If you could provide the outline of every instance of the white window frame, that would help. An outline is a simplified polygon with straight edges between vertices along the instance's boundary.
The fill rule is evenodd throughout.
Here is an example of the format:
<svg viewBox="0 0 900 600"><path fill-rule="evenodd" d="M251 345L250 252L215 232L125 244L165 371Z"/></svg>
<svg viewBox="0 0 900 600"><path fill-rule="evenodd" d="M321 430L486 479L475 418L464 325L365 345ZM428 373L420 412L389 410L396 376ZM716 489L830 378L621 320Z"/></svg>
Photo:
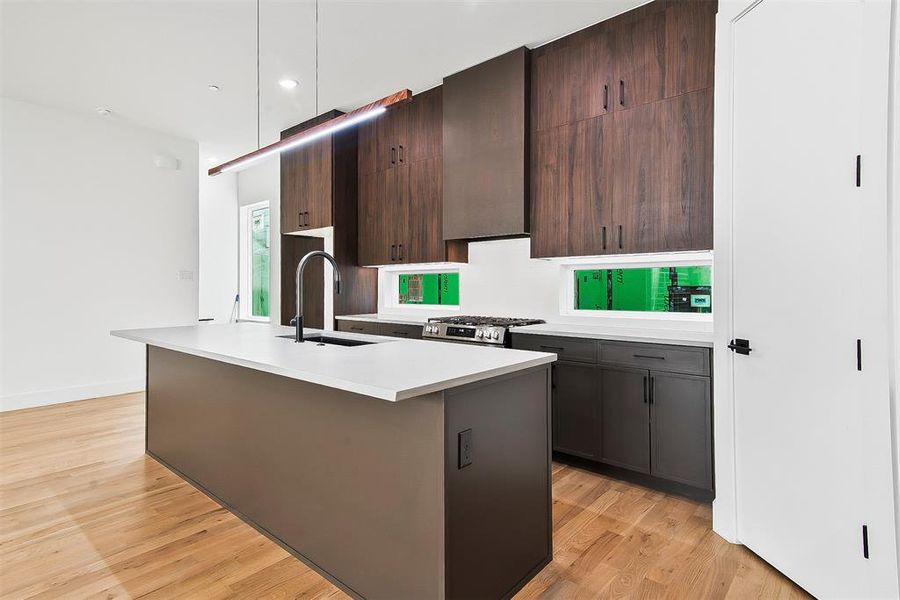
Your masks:
<svg viewBox="0 0 900 600"><path fill-rule="evenodd" d="M691 252L605 256L564 259L560 260L559 311L561 316L574 318L597 319L639 320L644 321L712 323L715 309L716 295L713 290L712 310L708 313L676 313L644 311L592 310L579 310L575 308L574 274L575 270L646 268L651 267L706 266L713 268L713 251L708 251Z"/></svg>
<svg viewBox="0 0 900 600"><path fill-rule="evenodd" d="M436 311L459 312L460 308L459 304L453 305L410 304L401 304L399 300L399 275L407 274L458 273L460 277L460 293L462 289L462 271L458 263L434 264L425 267L411 265L403 266L399 265L379 268L379 293L382 297L382 306L389 310L402 310L421 311L432 314Z"/></svg>
<svg viewBox="0 0 900 600"><path fill-rule="evenodd" d="M271 268L272 235L271 224L271 206L269 201L262 201L256 203L240 206L238 243L239 247L239 292L240 296L239 309L239 321L270 322L272 317L261 317L250 314L252 305L251 296L252 275L251 250L252 238L250 234L250 216L254 210L261 208L269 208L270 214L269 246L270 252L270 314L272 305L271 298L272 285Z"/></svg>

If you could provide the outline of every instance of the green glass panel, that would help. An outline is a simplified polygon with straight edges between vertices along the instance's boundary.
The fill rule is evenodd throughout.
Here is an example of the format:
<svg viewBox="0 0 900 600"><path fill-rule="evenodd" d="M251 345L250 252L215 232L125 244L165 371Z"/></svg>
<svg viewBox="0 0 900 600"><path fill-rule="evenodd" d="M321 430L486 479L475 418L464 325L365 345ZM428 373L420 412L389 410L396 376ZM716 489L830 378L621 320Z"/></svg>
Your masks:
<svg viewBox="0 0 900 600"><path fill-rule="evenodd" d="M269 243L270 224L269 207L252 210L250 215L251 247L251 315L257 317L269 317L270 252Z"/></svg>
<svg viewBox="0 0 900 600"><path fill-rule="evenodd" d="M449 273L399 274L399 304L448 305L459 305L459 272Z"/></svg>
<svg viewBox="0 0 900 600"><path fill-rule="evenodd" d="M601 310L655 312L682 312L711 313L711 266L688 266L684 267L663 267L620 269L575 270L575 310Z"/></svg>

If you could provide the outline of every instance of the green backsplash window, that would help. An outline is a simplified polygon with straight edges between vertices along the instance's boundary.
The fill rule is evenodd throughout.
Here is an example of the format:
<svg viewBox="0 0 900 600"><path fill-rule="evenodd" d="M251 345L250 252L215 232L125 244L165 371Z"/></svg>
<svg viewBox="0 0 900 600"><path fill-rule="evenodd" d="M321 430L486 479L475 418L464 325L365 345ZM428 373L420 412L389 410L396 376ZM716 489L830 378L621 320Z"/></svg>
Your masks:
<svg viewBox="0 0 900 600"><path fill-rule="evenodd" d="M269 317L269 292L270 284L269 280L270 250L269 244L270 232L270 223L269 206L252 210L250 217L251 235L251 252L252 270L251 293L252 297L251 314L255 317Z"/></svg>
<svg viewBox="0 0 900 600"><path fill-rule="evenodd" d="M399 304L448 305L459 305L459 272L443 273L399 274Z"/></svg>
<svg viewBox="0 0 900 600"><path fill-rule="evenodd" d="M683 267L662 267L619 269L575 270L575 309L580 310L608 310L652 312L711 313L711 266L687 266Z"/></svg>

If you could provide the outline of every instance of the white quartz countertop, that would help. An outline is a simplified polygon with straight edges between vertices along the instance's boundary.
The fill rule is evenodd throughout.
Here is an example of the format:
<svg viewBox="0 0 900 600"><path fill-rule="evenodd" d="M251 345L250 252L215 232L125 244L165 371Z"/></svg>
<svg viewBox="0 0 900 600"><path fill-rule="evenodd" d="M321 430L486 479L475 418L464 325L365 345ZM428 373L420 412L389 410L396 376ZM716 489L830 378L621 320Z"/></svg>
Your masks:
<svg viewBox="0 0 900 600"><path fill-rule="evenodd" d="M360 321L367 322L384 323L414 325L423 325L428 321L429 315L423 315L420 317L406 315L402 316L395 316L372 314L360 314L356 315L346 315L336 316L335 319L340 320Z"/></svg>
<svg viewBox="0 0 900 600"><path fill-rule="evenodd" d="M470 383L550 363L557 359L555 354L421 340L413 340L306 329L306 335L321 333L334 337L375 341L380 343L351 347L315 344L311 342L298 343L275 336L293 334L293 327L244 322L234 324L212 324L177 327L112 331L110 335L168 349L390 401L397 401Z"/></svg>
<svg viewBox="0 0 900 600"><path fill-rule="evenodd" d="M573 324L546 323L513 328L510 332L517 334L549 335L607 340L707 347L713 347L713 332L684 331L673 329L651 328L634 328Z"/></svg>

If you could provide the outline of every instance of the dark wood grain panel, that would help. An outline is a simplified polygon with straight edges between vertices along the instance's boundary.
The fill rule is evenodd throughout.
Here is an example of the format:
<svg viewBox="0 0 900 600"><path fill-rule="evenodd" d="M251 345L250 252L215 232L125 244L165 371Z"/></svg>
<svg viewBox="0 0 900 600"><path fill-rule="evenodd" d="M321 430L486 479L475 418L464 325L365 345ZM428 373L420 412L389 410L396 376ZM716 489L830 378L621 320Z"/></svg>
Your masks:
<svg viewBox="0 0 900 600"><path fill-rule="evenodd" d="M442 156L443 87L439 86L415 95L410 103L406 107L407 126L405 140L401 137L400 142L401 148L398 148L398 160L403 164L410 164L418 161L438 158Z"/></svg>
<svg viewBox="0 0 900 600"><path fill-rule="evenodd" d="M661 159L658 166L662 179L659 211L660 227L656 244L657 251L694 250L712 249L713 237L713 89L707 89L679 96L661 103L662 130L657 137L662 144Z"/></svg>
<svg viewBox="0 0 900 600"><path fill-rule="evenodd" d="M715 20L718 3L714 0L678 0L668 2L666 10L666 76L665 95L669 97L712 87L714 74L715 34Z"/></svg>
<svg viewBox="0 0 900 600"><path fill-rule="evenodd" d="M401 205L406 214L407 235L401 239L405 239L407 244L404 248L403 262L418 263L443 261L446 257L444 242L441 234L442 196L442 173L441 162L439 158L415 161L408 167L408 181L406 197L401 200Z"/></svg>
<svg viewBox="0 0 900 600"><path fill-rule="evenodd" d="M577 122L569 127L568 152L568 174L570 194L568 198L568 240L567 255L576 256L605 254L610 251L613 225L611 186L609 179L610 169L604 169L604 165L610 166L607 132L605 127L606 117L601 116Z"/></svg>
<svg viewBox="0 0 900 600"><path fill-rule="evenodd" d="M661 2L654 2L619 16L609 22L609 26L614 36L614 68L614 110L626 110L664 98L665 93L666 43L666 23L665 4Z"/></svg>
<svg viewBox="0 0 900 600"><path fill-rule="evenodd" d="M570 136L571 125L565 125L533 133L532 141L531 192L532 196L531 217L532 226L531 241L531 257L538 258L564 256L568 245L569 203L571 181L567 167L567 143Z"/></svg>
<svg viewBox="0 0 900 600"><path fill-rule="evenodd" d="M396 244L393 216L393 212L396 201L396 174L394 170L385 170L361 176L359 180L359 212L358 257L361 266L383 265L391 263L391 246Z"/></svg>
<svg viewBox="0 0 900 600"><path fill-rule="evenodd" d="M378 120L374 120L363 123L358 126L358 173L359 177L373 173L378 170L378 160L377 156L378 142L377 132Z"/></svg>
<svg viewBox="0 0 900 600"><path fill-rule="evenodd" d="M309 252L324 249L324 242L322 238L307 237L294 235L282 235L281 242L281 324L289 325L296 313L296 269L301 258ZM308 327L321 328L324 323L324 268L322 260L309 263L305 269L303 282L304 288L304 325Z"/></svg>

